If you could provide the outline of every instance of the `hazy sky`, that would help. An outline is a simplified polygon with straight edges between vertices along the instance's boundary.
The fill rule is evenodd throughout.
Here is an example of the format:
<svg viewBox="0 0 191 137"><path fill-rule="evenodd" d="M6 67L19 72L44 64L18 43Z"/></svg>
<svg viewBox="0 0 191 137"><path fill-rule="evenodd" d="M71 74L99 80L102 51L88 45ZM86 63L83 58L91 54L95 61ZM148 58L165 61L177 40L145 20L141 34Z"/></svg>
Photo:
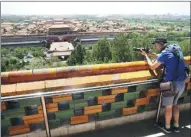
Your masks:
<svg viewBox="0 0 191 137"><path fill-rule="evenodd" d="M6 14L27 15L32 15L30 14L37 15L51 15L55 15L76 14L97 14L101 15L101 14L105 15L112 14L169 14L167 13L173 14L186 15L190 15L190 3L188 2L1 2L1 14Z"/></svg>

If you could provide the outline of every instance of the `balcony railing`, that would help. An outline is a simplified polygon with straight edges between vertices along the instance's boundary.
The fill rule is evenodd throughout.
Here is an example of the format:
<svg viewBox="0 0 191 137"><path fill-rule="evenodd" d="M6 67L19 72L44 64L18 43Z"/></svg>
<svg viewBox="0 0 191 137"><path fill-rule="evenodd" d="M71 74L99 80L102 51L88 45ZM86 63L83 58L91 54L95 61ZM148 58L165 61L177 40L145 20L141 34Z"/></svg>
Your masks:
<svg viewBox="0 0 191 137"><path fill-rule="evenodd" d="M115 84L104 86L100 86L67 90L48 92L42 92L30 94L13 96L1 97L2 105L2 112L3 116L2 121L3 132L6 132L1 136L8 135L13 135L34 132L34 130L38 128L42 130L45 129L46 131L46 135L49 137L51 136L51 129L61 127L64 125L69 127L72 125L87 123L87 122L104 120L105 119L112 118L139 113L146 111L155 110L158 98L159 93L158 84L157 85L158 79L154 79L150 80L134 82ZM189 103L190 99L189 95L191 95L191 86L190 80L187 80L186 87L186 91L180 99L178 103ZM6 120L8 123L4 124Z"/></svg>
<svg viewBox="0 0 191 137"><path fill-rule="evenodd" d="M38 78L35 73L23 72L15 72L3 73L2 79L6 83L2 85L1 90L3 96L1 98L1 109L2 113L1 120L2 125L1 128L1 136L12 136L17 135L25 137L28 136L55 136L59 134L59 136L77 133L73 128L81 128L82 131L87 131L83 125L86 124L93 124L94 129L99 128L98 123L113 119L122 118L130 118L128 116L132 116L137 114L141 114L145 112L150 112L156 110L160 92L157 79L152 78L147 69L144 62L139 62L138 67L133 66L131 63L103 65L95 66L84 66L77 69L70 67L63 69L55 69L58 71L52 71L49 73L38 73ZM177 103L184 104L190 103L191 87L191 79L190 77L186 79L185 91ZM50 76L55 76L56 81L60 81L60 83L55 83L53 78L50 82L51 86L44 85L40 85L40 87L47 86L46 88L38 88L40 82L42 83L41 75L45 75L45 78L50 78ZM91 83L87 86L82 86L70 88L61 88L67 85L81 85L84 81ZM127 66L129 70L124 70L129 74L123 73L119 73L120 78L113 77L121 70ZM65 74L72 73L76 74L76 71L81 74L73 79L73 74L70 76ZM53 75L53 72L56 74L61 71L63 79L59 79L56 77L61 75ZM134 73L131 68L132 66L137 69L137 68L141 69ZM33 83L33 75L38 82ZM97 84L97 81L102 81L102 83ZM23 79L29 81L24 83ZM114 81L114 83L107 83L110 81ZM19 77L22 81L17 81ZM27 85L32 82L32 86ZM94 77L89 74L97 75ZM101 79L104 73L104 79ZM186 62L190 62L188 58ZM87 72L88 76L83 72ZM139 80L134 78L139 77ZM66 83L61 83L64 80ZM88 72L92 70L92 73ZM119 81L121 77L122 81ZM12 88L16 86L16 89ZM140 67L141 65L145 67Z"/></svg>

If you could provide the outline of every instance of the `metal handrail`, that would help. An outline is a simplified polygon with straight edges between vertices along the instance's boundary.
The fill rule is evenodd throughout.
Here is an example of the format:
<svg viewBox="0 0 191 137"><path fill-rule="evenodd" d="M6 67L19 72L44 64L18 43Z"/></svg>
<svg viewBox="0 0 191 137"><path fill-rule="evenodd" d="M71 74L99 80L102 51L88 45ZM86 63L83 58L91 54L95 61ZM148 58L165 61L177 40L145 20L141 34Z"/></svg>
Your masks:
<svg viewBox="0 0 191 137"><path fill-rule="evenodd" d="M102 86L98 86L83 88L73 89L58 91L44 92L40 92L31 94L23 95L11 96L5 97L1 97L1 101L22 100L21 99L35 98L40 97L41 99L41 104L43 109L44 121L46 129L46 133L47 137L51 137L51 134L49 126L49 122L47 114L46 104L45 101L45 97L50 96L64 94L81 93L81 92L96 91L101 89L103 90L108 89L119 88L133 86L145 84L157 83L160 80L156 79L151 79L153 80L138 81L134 82L122 83L118 84L114 84Z"/></svg>
<svg viewBox="0 0 191 137"><path fill-rule="evenodd" d="M73 89L58 91L44 92L40 92L31 94L21 95L11 96L5 97L1 97L1 101L7 101L18 100L31 98L35 98L40 97L41 99L41 103L43 110L44 120L46 131L46 133L47 137L51 137L51 134L49 126L49 122L47 114L46 104L45 101L45 97L50 96L64 94L69 94L82 92L95 91L102 89L102 90L107 89L119 88L124 87L140 85L145 84L154 83L158 82L158 79L153 79L151 80L141 81L125 83L115 84L108 85L102 86L98 86L83 88Z"/></svg>
<svg viewBox="0 0 191 137"><path fill-rule="evenodd" d="M102 90L117 88L119 88L133 86L146 84L157 83L158 81L158 79L154 79L150 80L140 81L124 83L117 84L113 84L101 86L97 86L84 88L71 89L58 91L40 92L30 94L22 95L11 96L1 97L1 101L7 101L18 100L31 98L35 98L44 96L45 97L57 95L64 94L68 94L77 93L93 91Z"/></svg>

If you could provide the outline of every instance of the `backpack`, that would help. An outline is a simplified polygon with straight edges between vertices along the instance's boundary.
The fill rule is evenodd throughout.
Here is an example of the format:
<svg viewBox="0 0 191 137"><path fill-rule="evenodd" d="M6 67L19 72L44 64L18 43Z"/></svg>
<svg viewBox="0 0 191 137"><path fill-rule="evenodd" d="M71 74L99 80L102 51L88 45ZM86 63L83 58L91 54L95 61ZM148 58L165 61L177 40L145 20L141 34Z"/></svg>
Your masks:
<svg viewBox="0 0 191 137"><path fill-rule="evenodd" d="M186 69L184 69L186 73L187 77L188 77L190 72L189 67L189 65L185 62L183 54L181 48L178 44L174 44L172 45L167 45L164 50L164 51L173 53L173 55L179 58L179 63L181 59L182 60L183 60L184 64L184 68Z"/></svg>

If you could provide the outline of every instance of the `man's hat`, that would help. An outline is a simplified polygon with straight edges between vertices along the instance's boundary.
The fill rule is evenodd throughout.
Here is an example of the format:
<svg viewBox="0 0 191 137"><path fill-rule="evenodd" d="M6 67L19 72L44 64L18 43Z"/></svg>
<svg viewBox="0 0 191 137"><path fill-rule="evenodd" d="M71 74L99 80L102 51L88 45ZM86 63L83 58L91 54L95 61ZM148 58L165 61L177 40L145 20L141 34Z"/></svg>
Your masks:
<svg viewBox="0 0 191 137"><path fill-rule="evenodd" d="M163 38L156 38L152 43L152 44L159 43L161 42L165 44L166 42L167 44L167 39Z"/></svg>

